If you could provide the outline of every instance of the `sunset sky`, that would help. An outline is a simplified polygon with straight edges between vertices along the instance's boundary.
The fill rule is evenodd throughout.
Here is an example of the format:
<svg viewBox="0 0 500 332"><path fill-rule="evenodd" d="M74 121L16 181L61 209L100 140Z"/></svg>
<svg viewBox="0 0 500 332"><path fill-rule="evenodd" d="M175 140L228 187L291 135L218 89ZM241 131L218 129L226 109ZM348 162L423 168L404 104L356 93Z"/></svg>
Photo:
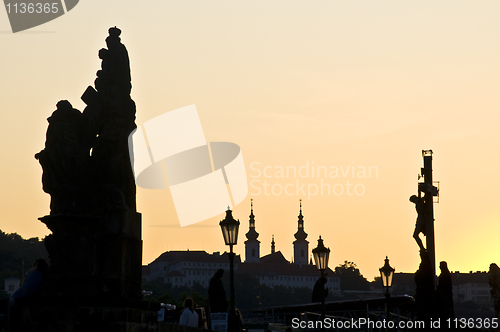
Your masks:
<svg viewBox="0 0 500 332"><path fill-rule="evenodd" d="M489 0L472 1L328 0L224 1L214 0L152 1L84 0L66 14L43 25L13 35L5 9L0 9L0 108L3 126L0 131L1 151L0 230L25 237L43 237L50 232L37 218L49 214L50 197L41 188L41 167L33 156L44 147L48 119L59 100L66 99L81 111L85 106L80 97L88 85L92 85L101 62L96 53L105 45L108 28L115 25L122 30L121 38L128 50L131 64L132 96L137 105L136 124L184 106L195 103L207 141L230 141L241 146L249 184L249 195L232 213L241 222L239 242L234 251L243 256L252 197L262 255L268 254L273 233L278 249L291 261L300 202L302 198L305 227L312 251L320 234L331 251L329 264L333 268L346 260L353 261L370 281L377 275L386 255L397 272L414 272L419 265L418 247L412 237L416 214L409 197L416 193L423 149L434 150L434 179L440 181L440 203L435 205L436 261L446 260L451 271L487 270L491 262L500 263L500 129L500 18L500 2ZM138 211L142 213L143 263L148 264L166 250L204 250L210 252L227 250L218 224L223 215L181 229L169 191L137 189ZM309 174L281 176L279 169L309 169ZM317 176L317 166L339 173ZM320 192L322 183L338 189L335 193ZM288 185L288 194L278 190ZM315 185L320 191L313 196Z"/></svg>

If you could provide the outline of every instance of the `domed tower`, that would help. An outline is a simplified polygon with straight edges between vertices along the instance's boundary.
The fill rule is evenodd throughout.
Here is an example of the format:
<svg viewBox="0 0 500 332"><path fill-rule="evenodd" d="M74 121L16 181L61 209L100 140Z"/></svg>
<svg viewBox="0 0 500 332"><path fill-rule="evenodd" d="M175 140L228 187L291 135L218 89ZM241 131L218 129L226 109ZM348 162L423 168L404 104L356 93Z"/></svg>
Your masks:
<svg viewBox="0 0 500 332"><path fill-rule="evenodd" d="M249 231L246 233L247 241L245 241L245 262L252 263L256 263L260 262L260 241L257 239L259 235L255 230L255 217L253 213L253 199L251 199L251 213L249 217Z"/></svg>
<svg viewBox="0 0 500 332"><path fill-rule="evenodd" d="M293 242L294 250L294 264L303 264L307 265L308 261L308 243L310 243L306 240L307 234L304 230L304 220L303 220L301 200L300 201L300 210L298 218L298 229L294 236L297 239Z"/></svg>

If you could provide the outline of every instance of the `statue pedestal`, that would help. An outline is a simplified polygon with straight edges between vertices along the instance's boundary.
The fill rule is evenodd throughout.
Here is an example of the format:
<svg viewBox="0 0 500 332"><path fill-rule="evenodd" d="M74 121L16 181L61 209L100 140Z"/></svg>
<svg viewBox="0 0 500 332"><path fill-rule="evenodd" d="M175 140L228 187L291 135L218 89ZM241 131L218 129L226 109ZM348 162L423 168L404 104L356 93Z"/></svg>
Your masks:
<svg viewBox="0 0 500 332"><path fill-rule="evenodd" d="M41 286L39 296L16 299L9 313L9 331L114 331L121 332L136 331L153 332L158 330L157 313L160 308L160 304L142 301L141 280L142 256L141 225L141 214L121 210L99 216L65 215L52 215L39 218L52 232L45 241L51 264L49 271Z"/></svg>
<svg viewBox="0 0 500 332"><path fill-rule="evenodd" d="M42 295L49 296L69 296L102 297L141 299L141 291L142 247L141 234L141 215L135 212L118 211L102 216L56 215L45 216L39 219L53 232L44 240L50 258L51 268L45 284L42 290Z"/></svg>

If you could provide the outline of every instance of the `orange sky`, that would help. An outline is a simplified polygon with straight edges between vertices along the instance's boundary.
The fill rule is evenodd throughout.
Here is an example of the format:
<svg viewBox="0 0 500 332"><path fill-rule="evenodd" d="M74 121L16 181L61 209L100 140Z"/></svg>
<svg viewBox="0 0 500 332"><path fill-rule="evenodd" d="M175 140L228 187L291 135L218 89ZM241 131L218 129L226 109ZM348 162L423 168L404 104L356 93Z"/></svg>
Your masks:
<svg viewBox="0 0 500 332"><path fill-rule="evenodd" d="M122 29L122 42L128 47L132 74L132 97L137 105L137 124L186 105L196 104L207 141L226 141L238 144L242 150L249 182L254 181L244 202L234 208L234 216L242 222L236 253L243 254L250 202L253 197L262 255L270 252L271 235L286 258L292 259L292 241L296 230L299 199L303 199L303 214L311 250L320 234L331 251L331 268L347 260L356 262L362 273L372 280L387 254L397 272L412 272L418 268L418 249L412 238L416 212L407 198L416 192L422 149L434 150L434 179L440 181L441 201L435 207L437 261L446 260L452 271L487 270L490 262L498 262L500 224L499 189L499 119L500 36L499 3L494 1L332 1L253 1L248 3L212 0L154 2L100 1L81 1L71 12L53 21L24 32L12 34L5 11L0 10L0 107L4 124L0 133L2 152L1 231L20 233L23 237L44 236L49 232L37 218L49 213L49 196L41 190L41 168L33 155L44 147L46 120L60 99L68 99L77 109L84 110L81 94L93 82L100 63L96 52L104 46L108 27L116 25ZM166 250L200 249L210 252L226 250L218 224L224 215L181 229L169 192L137 189L138 210L143 214L144 264L149 263ZM258 170L314 165L328 167L376 167L378 174L371 177L348 176L335 178L258 176ZM319 194L308 197L302 193L264 195L263 180L276 189L299 181L307 186L321 185L321 181L346 186L348 182L365 190L362 195Z"/></svg>

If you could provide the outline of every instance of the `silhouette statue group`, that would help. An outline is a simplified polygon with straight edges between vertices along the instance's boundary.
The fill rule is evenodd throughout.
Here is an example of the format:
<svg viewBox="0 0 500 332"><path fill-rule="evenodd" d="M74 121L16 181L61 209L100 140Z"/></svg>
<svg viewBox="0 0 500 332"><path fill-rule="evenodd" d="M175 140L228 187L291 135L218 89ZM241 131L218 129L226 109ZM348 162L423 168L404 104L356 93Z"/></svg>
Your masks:
<svg viewBox="0 0 500 332"><path fill-rule="evenodd" d="M132 85L128 52L120 40L121 30L112 26L108 31L109 35L105 40L107 47L98 50L98 56L101 60L101 69L97 71L94 87L89 85L81 97L86 106L82 113L74 108L68 100L61 100L56 105L56 109L48 119L45 148L34 156L42 166L42 189L51 196L50 215L39 219L53 232L44 241L49 254L51 270L50 292L69 294L76 293L111 296L140 298L142 249L141 234L141 216L136 210L136 189L129 152L129 135L136 127L135 120L136 106L130 95Z"/></svg>
<svg viewBox="0 0 500 332"><path fill-rule="evenodd" d="M121 30L115 27L109 29L109 35L106 39L107 49L101 49L98 54L102 62L102 69L97 72L94 88L89 86L81 97L87 105L83 113L76 109L66 100L62 100L57 103L57 108L48 119L49 125L46 137L45 149L35 155L43 169L42 182L43 190L51 195L51 214L94 214L110 208L122 208L135 211L135 185L130 163L128 144L128 135L136 128L135 121L136 105L130 97L131 81L128 53L125 47L120 41Z"/></svg>

